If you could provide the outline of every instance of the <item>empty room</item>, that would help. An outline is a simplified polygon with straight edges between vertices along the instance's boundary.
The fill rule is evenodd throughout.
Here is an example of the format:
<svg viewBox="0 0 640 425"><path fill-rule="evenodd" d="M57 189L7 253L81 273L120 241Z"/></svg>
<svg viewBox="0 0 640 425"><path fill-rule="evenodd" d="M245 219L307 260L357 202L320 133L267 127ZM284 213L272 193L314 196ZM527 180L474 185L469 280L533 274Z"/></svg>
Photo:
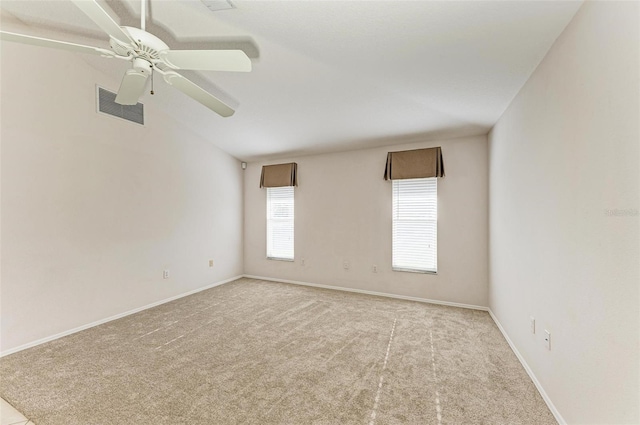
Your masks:
<svg viewBox="0 0 640 425"><path fill-rule="evenodd" d="M343 425L425 424L442 425L640 424L640 1L98 0L2 0L0 10L0 425L238 424Z"/></svg>

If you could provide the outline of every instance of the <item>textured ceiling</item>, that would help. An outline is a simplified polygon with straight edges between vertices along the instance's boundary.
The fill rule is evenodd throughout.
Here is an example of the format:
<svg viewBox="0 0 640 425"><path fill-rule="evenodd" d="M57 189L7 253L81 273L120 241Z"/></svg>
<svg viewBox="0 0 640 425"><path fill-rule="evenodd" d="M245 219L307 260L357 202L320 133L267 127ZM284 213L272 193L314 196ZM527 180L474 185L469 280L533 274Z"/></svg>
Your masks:
<svg viewBox="0 0 640 425"><path fill-rule="evenodd" d="M333 151L431 139L486 134L512 100L580 6L580 1L234 1L236 9L212 12L199 1L150 0L146 28L174 48L241 48L252 58L253 70L250 74L213 72L184 73L237 107L236 115L224 119L163 83L156 84L157 96L143 98L144 103L154 102L218 147L243 160ZM28 26L29 34L108 47L106 36L69 1L2 0L0 8ZM140 2L124 0L106 2L119 24L140 27ZM116 60L90 56L83 59L91 65L113 74L117 82L128 65ZM3 12L3 28L11 30L11 23Z"/></svg>

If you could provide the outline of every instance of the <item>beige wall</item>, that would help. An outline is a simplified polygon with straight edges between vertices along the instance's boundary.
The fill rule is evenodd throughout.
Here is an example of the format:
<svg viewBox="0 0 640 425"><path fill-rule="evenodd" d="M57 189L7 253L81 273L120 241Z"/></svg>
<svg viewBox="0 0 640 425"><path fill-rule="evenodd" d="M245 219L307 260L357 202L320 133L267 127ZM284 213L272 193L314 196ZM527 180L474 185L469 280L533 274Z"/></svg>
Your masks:
<svg viewBox="0 0 640 425"><path fill-rule="evenodd" d="M265 259L265 191L258 188L261 163L251 163L243 174L237 160L217 149L147 101L147 126L141 127L95 113L95 83L113 89L119 82L89 66L76 55L2 42L1 95L1 318L0 349L4 351L226 279L240 273L490 307L564 419L569 423L640 423L639 316L640 249L639 66L639 3L586 2L490 134L488 152L485 136L283 159L299 163L300 185L296 190L296 262L284 262ZM386 151L442 145L447 176L439 181L439 274L433 275L391 272L391 184L382 179ZM542 329L552 332L552 351L544 350ZM529 333L529 315L537 318L537 334ZM171 279L162 280L162 269L170 269Z"/></svg>
<svg viewBox="0 0 640 425"><path fill-rule="evenodd" d="M640 424L639 402L640 264L639 234L640 154L639 116L640 72L638 64L640 50L639 3L586 2L492 131L490 139L490 307L566 422L572 424ZM548 352L543 345L543 329L551 331L552 349ZM535 316L539 328L535 335L529 332L529 315Z"/></svg>
<svg viewBox="0 0 640 425"><path fill-rule="evenodd" d="M78 55L2 42L1 102L2 195L1 347L4 351L238 275L242 274L242 171L238 161L199 137L156 108L150 100L145 106L147 123L145 127L96 113L95 84L115 90L120 82L90 67ZM162 280L162 269L170 269L170 279ZM216 261L213 268L208 267L208 259Z"/></svg>
<svg viewBox="0 0 640 425"><path fill-rule="evenodd" d="M487 307L488 298L487 245L487 183L488 173L486 136L477 137L300 157L268 162L273 163L294 161L298 163L299 185L295 190L295 262L286 262L266 259L266 190L258 188L262 163L249 163L245 177L245 274L372 291ZM388 150L412 149L442 145L446 176L438 181L439 218L438 227L438 275L433 275L391 271L391 183L382 179ZM350 270L343 269L343 261L350 262ZM374 264L378 266L378 273L371 272Z"/></svg>

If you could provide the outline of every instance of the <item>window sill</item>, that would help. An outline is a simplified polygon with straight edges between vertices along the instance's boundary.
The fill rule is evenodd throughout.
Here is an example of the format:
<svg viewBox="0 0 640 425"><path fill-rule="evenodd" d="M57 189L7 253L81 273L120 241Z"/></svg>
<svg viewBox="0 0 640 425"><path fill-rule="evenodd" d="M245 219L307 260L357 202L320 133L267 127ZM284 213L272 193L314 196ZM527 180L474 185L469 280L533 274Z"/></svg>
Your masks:
<svg viewBox="0 0 640 425"><path fill-rule="evenodd" d="M425 274L438 275L437 271L425 270L412 269L404 268L392 268L392 271L405 272L414 273Z"/></svg>
<svg viewBox="0 0 640 425"><path fill-rule="evenodd" d="M268 261L269 260L281 261L290 262L294 262L294 259L292 258L286 258L270 257L266 257Z"/></svg>

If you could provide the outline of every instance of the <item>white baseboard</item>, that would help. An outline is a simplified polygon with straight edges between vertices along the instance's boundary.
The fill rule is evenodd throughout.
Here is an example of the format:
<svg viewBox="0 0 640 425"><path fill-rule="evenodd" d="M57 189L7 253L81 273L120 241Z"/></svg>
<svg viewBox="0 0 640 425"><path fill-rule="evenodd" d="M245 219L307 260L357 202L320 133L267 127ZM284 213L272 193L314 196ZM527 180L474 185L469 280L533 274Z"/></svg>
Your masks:
<svg viewBox="0 0 640 425"><path fill-rule="evenodd" d="M366 290L345 287L325 285L306 282L282 279L250 275L243 275L243 277L248 278L262 280L308 286L341 291L358 293L377 296L414 301L433 304L443 305L462 308L485 311L489 311L488 307L458 303L428 299L416 297L393 294Z"/></svg>
<svg viewBox="0 0 640 425"><path fill-rule="evenodd" d="M535 385L543 399L559 424L560 425L566 425L567 423L561 415L531 369L525 360L509 337L497 318L489 308L488 312L516 356Z"/></svg>
<svg viewBox="0 0 640 425"><path fill-rule="evenodd" d="M61 338L114 320L148 309L155 307L159 305L203 291L238 279L244 277L240 275L225 280L216 282L212 284L193 290L134 309L87 324L47 337L30 342L17 347L0 352L0 358L32 347Z"/></svg>

